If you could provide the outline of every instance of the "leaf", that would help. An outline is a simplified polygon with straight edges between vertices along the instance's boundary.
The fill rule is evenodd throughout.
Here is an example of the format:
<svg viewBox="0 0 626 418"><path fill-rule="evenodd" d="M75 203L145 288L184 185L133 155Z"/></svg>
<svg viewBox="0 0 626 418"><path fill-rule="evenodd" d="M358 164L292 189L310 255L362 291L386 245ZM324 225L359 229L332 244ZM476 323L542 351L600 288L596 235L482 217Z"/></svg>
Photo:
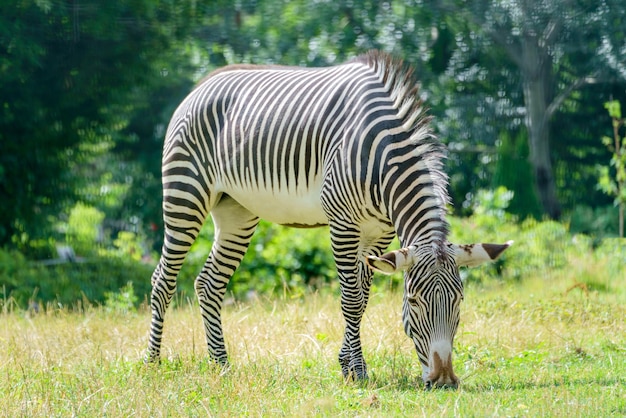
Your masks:
<svg viewBox="0 0 626 418"><path fill-rule="evenodd" d="M613 180L609 173L609 168L605 166L600 166L599 170L598 189L609 195L615 195L617 190L617 185Z"/></svg>
<svg viewBox="0 0 626 418"><path fill-rule="evenodd" d="M611 100L613 101L606 102L604 105L605 109L607 109L610 116L615 119L621 119L621 109L620 102L616 100Z"/></svg>

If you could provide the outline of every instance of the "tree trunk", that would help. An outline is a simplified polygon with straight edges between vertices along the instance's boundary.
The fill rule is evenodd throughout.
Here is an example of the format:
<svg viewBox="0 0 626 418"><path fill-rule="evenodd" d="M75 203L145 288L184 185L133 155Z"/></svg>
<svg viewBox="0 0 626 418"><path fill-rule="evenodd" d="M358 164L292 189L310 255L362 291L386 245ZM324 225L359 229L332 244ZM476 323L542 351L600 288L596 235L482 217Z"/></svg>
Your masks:
<svg viewBox="0 0 626 418"><path fill-rule="evenodd" d="M619 236L620 238L624 238L624 204L620 202L619 207Z"/></svg>
<svg viewBox="0 0 626 418"><path fill-rule="evenodd" d="M552 61L550 55L539 46L537 37L531 36L524 36L522 43L522 72L524 96L526 111L526 124L528 132L530 162L533 168L536 192L545 213L553 219L559 219L561 211L557 196L555 179L550 154L550 114L548 107L552 100Z"/></svg>

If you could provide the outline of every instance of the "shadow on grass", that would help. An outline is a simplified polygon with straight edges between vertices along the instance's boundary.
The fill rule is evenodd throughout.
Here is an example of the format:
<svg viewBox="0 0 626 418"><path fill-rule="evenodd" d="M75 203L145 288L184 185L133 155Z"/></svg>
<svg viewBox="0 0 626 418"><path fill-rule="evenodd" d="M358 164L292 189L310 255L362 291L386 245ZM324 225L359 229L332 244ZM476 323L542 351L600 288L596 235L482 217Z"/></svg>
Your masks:
<svg viewBox="0 0 626 418"><path fill-rule="evenodd" d="M526 381L504 382L482 383L471 383L465 384L461 383L461 387L462 391L472 393L480 393L485 392L536 389L546 389L564 387L587 387L591 385L606 387L626 384L626 380L617 378L582 378L578 379L569 379L565 381L555 380L551 382L538 382Z"/></svg>
<svg viewBox="0 0 626 418"><path fill-rule="evenodd" d="M592 386L607 387L621 385L626 385L626 379L612 377L610 378L578 378L563 380L554 380L550 382L535 382L527 380L513 381L494 381L493 383L471 382L464 382L462 379L459 391L471 393L479 393L499 391L512 391L534 389L546 389L564 387L585 387ZM384 373L382 374L372 374L369 380L355 383L369 389L378 389L385 388L394 389L398 391L428 391L425 386L420 376L404 374L389 375ZM434 389L434 391L456 391L453 389Z"/></svg>
<svg viewBox="0 0 626 418"><path fill-rule="evenodd" d="M432 392L452 392L481 393L545 389L587 387L591 386L606 387L626 385L626 379L615 377L560 378L557 374L552 381L543 381L537 382L522 376L517 380L509 380L499 379L494 375L494 382L478 381L461 378L460 390L448 389L433 389ZM267 379L285 379L286 369L279 362L267 365L239 366L235 365L227 366L222 366L207 358L182 359L177 356L172 359L164 359L158 364L145 364L141 362L132 363L136 369L153 369L161 372L191 374L203 373L218 379L230 376L236 378L249 373L254 373ZM408 369L400 371L389 371L383 368L378 370L370 370L369 380L344 381L345 385L363 389L376 391L381 390L396 392L428 392L420 376L412 372ZM296 370L292 377L300 382L307 381L331 380L342 381L341 371L337 368L336 372L318 374L309 369L303 370Z"/></svg>
<svg viewBox="0 0 626 418"><path fill-rule="evenodd" d="M371 389L392 388L399 391L406 391L425 390L425 386L420 376L412 374L396 373L391 375L387 373L382 373L380 374L372 372L369 379L359 383L365 387Z"/></svg>

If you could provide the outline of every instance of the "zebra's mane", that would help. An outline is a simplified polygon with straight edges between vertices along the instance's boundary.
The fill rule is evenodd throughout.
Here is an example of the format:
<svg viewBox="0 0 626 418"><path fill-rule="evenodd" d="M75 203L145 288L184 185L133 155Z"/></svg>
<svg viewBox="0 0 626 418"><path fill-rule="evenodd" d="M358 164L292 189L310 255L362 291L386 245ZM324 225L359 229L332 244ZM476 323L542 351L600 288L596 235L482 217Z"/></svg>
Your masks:
<svg viewBox="0 0 626 418"><path fill-rule="evenodd" d="M402 125L406 130L415 146L415 151L429 169L433 185L433 193L437 201L441 226L436 237L432 237L436 255L440 258L447 257L446 240L449 230L449 225L446 220L447 206L451 201L447 191L448 181L448 176L443 170L443 163L446 157L446 148L433 133L430 127L431 116L427 115L427 110L423 107L423 102L419 95L419 85L413 76L414 72L413 68L404 64L402 60L394 57L382 51L373 50L355 58L354 62L362 63L369 66L378 74L381 81L386 87L393 101Z"/></svg>

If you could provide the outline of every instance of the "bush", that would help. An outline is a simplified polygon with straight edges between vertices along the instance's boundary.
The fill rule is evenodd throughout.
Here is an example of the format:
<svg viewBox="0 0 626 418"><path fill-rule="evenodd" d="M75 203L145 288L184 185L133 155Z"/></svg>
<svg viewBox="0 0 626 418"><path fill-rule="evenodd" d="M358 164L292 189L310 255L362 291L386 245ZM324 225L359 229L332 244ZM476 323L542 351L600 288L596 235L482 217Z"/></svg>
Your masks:
<svg viewBox="0 0 626 418"><path fill-rule="evenodd" d="M154 267L121 258L109 257L95 257L80 263L66 263L50 266L46 266L28 261L18 252L0 250L0 288L4 289L5 298L12 298L19 306L24 308L32 304L43 305L50 303L71 307L79 301L88 303L101 304L105 302L107 292L117 292L131 281L139 302L149 297L151 287L150 280L151 274Z"/></svg>
<svg viewBox="0 0 626 418"><path fill-rule="evenodd" d="M19 306L26 307L30 298L37 292L35 288L27 285L29 283L35 283L39 280L48 281L49 279L46 275L46 271L41 267L28 262L24 256L17 251L13 251L0 250L0 289L2 289L5 305L10 298Z"/></svg>
<svg viewBox="0 0 626 418"><path fill-rule="evenodd" d="M595 208L578 204L574 209L569 216L569 223L571 232L591 235L598 241L605 237L618 236L618 209L613 206L607 206Z"/></svg>
<svg viewBox="0 0 626 418"><path fill-rule="evenodd" d="M337 282L333 256L330 247L330 238L328 228L302 229L288 228L262 221L257 230L241 265L234 275L227 289L239 298L245 298L252 294L260 294L288 292L296 296L308 288L318 288L322 285ZM201 269L210 251L213 237L212 226L207 224L198 239L194 244L182 269L178 286L181 291L193 293L193 286L189 286Z"/></svg>
<svg viewBox="0 0 626 418"><path fill-rule="evenodd" d="M594 260L596 264L604 267L604 273L608 276L609 280L620 284L621 287L624 288L626 277L625 271L626 267L626 239L614 238L609 238L604 240L594 253Z"/></svg>
<svg viewBox="0 0 626 418"><path fill-rule="evenodd" d="M548 271L566 268L573 257L588 257L593 254L591 238L583 235L570 234L567 225L549 220L540 221L530 218L520 223L516 218L505 211L512 194L504 188L499 188L493 191L479 191L474 202L474 216L467 218L450 218L451 228L451 241L459 243L490 242L503 243L512 239L515 243L497 262L484 265L480 268L464 269L462 275L466 281L481 281L487 279L511 279L520 280L526 277Z"/></svg>
<svg viewBox="0 0 626 418"><path fill-rule="evenodd" d="M551 277L555 274L567 274L575 280L596 289L617 288L625 276L626 241L618 239L606 239L595 242L588 236L570 233L567 224L530 219L520 222L506 210L513 195L503 187L492 191L477 191L473 204L474 215L469 218L450 217L451 230L450 241L457 243L489 242L500 243L513 239L515 243L497 262L471 269L462 269L461 274L465 281L480 282L484 280L519 280L534 276ZM115 248L97 251L98 255L79 263L69 263L47 266L31 262L18 252L0 250L0 289L4 289L5 305L9 299L24 308L31 303L56 303L71 307L79 301L104 305L111 310L130 312L132 307L149 298L151 287L150 279L155 263L147 265L137 260L142 252L141 237L127 233L120 234L115 242ZM339 285L331 249L328 227L307 230L286 228L262 222L240 267L229 284L228 290L238 299L244 299L253 294L267 294L278 293L298 297L310 289L328 288L337 289ZM195 300L194 281L209 253L213 238L212 226L209 221L194 245L181 271L177 285L179 292ZM379 275L374 279L373 290L392 288L402 283L402 274L397 274L387 278ZM398 248L398 244L395 240L390 249Z"/></svg>
<svg viewBox="0 0 626 418"><path fill-rule="evenodd" d="M132 282L129 282L117 292L105 292L105 300L104 304L107 311L124 314L135 311L138 298L135 294Z"/></svg>
<svg viewBox="0 0 626 418"><path fill-rule="evenodd" d="M78 255L85 256L93 255L97 246L97 241L102 238L99 235L99 229L104 219L105 215L96 208L80 203L78 203L71 209L66 228L66 238L67 242L74 250Z"/></svg>

